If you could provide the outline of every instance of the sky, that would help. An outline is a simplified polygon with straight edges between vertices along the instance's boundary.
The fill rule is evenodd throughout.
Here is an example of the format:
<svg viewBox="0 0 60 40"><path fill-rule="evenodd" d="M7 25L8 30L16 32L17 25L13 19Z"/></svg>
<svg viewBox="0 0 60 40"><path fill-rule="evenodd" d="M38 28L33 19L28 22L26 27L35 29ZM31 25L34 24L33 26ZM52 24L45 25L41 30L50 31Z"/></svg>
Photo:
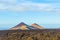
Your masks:
<svg viewBox="0 0 60 40"><path fill-rule="evenodd" d="M47 24L45 25L41 25L47 28L60 28L60 0L0 0L0 29L7 29L12 27L20 23L21 22L23 22L29 25L30 25L34 23L36 23L40 25L43 24ZM50 26L48 25L51 24ZM53 25L54 25L54 26L53 27ZM55 27L55 25L56 25L56 26Z"/></svg>

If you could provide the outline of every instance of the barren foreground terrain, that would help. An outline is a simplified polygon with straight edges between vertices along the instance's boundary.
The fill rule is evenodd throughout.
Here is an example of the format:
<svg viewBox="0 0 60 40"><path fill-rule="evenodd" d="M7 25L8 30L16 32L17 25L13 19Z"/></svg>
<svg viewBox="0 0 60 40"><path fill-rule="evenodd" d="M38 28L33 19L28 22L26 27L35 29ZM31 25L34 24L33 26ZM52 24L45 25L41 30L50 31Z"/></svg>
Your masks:
<svg viewBox="0 0 60 40"><path fill-rule="evenodd" d="M60 40L60 29L43 29L39 30L1 30L0 33L0 40Z"/></svg>

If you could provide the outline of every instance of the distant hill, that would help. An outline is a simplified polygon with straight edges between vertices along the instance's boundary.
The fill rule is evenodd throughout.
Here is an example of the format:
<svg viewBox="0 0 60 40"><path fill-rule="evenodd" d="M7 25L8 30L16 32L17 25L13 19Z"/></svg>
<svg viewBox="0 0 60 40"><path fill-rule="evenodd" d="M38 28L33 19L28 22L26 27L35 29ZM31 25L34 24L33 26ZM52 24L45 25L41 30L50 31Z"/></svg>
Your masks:
<svg viewBox="0 0 60 40"><path fill-rule="evenodd" d="M36 29L45 29L43 27L35 23L30 26L34 27Z"/></svg>
<svg viewBox="0 0 60 40"><path fill-rule="evenodd" d="M45 29L43 27L38 25L38 24L35 23L31 25L28 25L22 22L17 25L11 28L10 30L30 30L35 29L33 30L40 29Z"/></svg>

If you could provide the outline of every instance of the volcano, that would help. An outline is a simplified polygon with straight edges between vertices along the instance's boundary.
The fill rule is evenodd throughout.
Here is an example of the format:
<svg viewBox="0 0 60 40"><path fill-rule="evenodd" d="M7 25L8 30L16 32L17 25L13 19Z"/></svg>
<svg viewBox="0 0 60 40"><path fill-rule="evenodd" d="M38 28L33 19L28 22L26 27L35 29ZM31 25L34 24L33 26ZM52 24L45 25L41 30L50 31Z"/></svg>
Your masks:
<svg viewBox="0 0 60 40"><path fill-rule="evenodd" d="M22 22L17 25L11 28L10 30L30 30L35 29L33 30L38 29L45 29L43 27L38 25L38 24L35 23L31 25L31 26L26 24Z"/></svg>
<svg viewBox="0 0 60 40"><path fill-rule="evenodd" d="M18 29L23 30L30 30L26 27L28 27L28 25L22 22L12 28L10 29L13 30L20 30Z"/></svg>
<svg viewBox="0 0 60 40"><path fill-rule="evenodd" d="M36 29L45 29L43 27L35 23L30 26L34 27Z"/></svg>

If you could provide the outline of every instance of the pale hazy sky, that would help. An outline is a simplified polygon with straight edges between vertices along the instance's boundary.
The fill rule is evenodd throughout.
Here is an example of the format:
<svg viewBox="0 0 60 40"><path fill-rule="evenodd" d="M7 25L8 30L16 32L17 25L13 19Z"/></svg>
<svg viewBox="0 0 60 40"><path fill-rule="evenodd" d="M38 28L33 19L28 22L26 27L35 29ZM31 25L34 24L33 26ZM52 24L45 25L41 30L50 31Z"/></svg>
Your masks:
<svg viewBox="0 0 60 40"><path fill-rule="evenodd" d="M21 22L27 23L26 24L38 23L40 25L40 24L60 24L60 0L0 0L0 29L4 27L5 28L6 27L7 28L9 26L10 27L13 26ZM10 25L10 26L9 25ZM58 28L59 28L59 27Z"/></svg>

